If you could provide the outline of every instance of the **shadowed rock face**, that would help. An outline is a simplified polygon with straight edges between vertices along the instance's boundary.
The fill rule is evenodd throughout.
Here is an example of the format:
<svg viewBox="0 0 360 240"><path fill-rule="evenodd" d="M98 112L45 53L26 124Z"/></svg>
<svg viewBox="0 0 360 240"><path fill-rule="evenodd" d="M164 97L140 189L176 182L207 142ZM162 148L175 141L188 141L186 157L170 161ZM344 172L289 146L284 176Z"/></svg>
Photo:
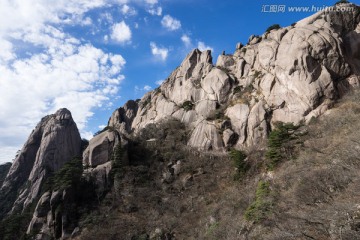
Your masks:
<svg viewBox="0 0 360 240"><path fill-rule="evenodd" d="M44 117L33 131L12 165L1 188L1 196L8 195L14 199L6 199L13 201L12 211L20 211L34 201L40 194L42 185L49 175L57 171L68 161L74 157L81 155L81 138L76 125L72 118L70 111L66 109L60 109L55 114ZM20 189L19 195L14 194ZM1 200L5 200L3 196Z"/></svg>
<svg viewBox="0 0 360 240"><path fill-rule="evenodd" d="M196 49L189 53L183 62L165 81L160 88L146 94L135 106L131 107L131 122L124 118L117 117L119 110L114 113L109 125L117 127L124 123L128 132L137 132L149 124L168 118L175 118L186 124L192 132L188 145L201 149L221 149L225 146L229 146L228 142L223 142L224 136L218 131L225 115L229 118L231 123L229 129L239 137L234 146L241 148L251 146L260 142L265 139L273 123L277 121L298 123L302 121L307 121L324 113L333 103L338 98L351 87L359 86L359 76L360 62L359 58L360 26L359 7L351 4L340 4L340 7L352 8L352 11L334 12L325 11L317 13L289 27L273 30L257 37L252 37L247 45L243 46L239 44L233 54L219 56L214 66L210 50L202 52ZM216 111L221 112L221 116L214 119L211 115ZM124 105L123 111L129 107Z"/></svg>

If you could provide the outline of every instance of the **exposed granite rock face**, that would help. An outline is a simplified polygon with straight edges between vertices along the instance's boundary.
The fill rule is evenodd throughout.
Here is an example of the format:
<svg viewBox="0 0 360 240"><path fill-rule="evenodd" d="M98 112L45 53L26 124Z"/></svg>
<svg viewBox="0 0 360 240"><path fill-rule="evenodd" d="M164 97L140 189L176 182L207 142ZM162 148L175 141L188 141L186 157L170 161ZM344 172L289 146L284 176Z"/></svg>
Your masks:
<svg viewBox="0 0 360 240"><path fill-rule="evenodd" d="M71 235L75 227L71 221L71 214L73 210L74 202L73 198L74 194L70 188L65 190L58 191L52 192L46 192L43 194L38 202L27 230L27 234L33 233L37 233L36 239L46 240L44 239L68 239ZM62 209L61 211L58 209Z"/></svg>
<svg viewBox="0 0 360 240"><path fill-rule="evenodd" d="M118 133L115 131L108 131L110 130L103 132L96 136L91 139L88 146L84 152L83 155L83 164L90 167L95 167L110 161L111 155L115 146L119 143L120 138Z"/></svg>
<svg viewBox="0 0 360 240"><path fill-rule="evenodd" d="M117 128L122 133L126 133L131 132L131 129L132 123L136 115L138 108L138 102L136 101L130 100L122 107L121 107L114 111L114 112L110 118L108 124L108 126Z"/></svg>
<svg viewBox="0 0 360 240"><path fill-rule="evenodd" d="M307 121L324 113L332 104L339 97L350 88L360 86L360 77L359 38L360 26L359 7L351 4L343 4L342 7L353 7L353 11L346 11L341 13L326 11L320 12L297 23L293 26L273 30L258 37L251 36L247 45L237 47L234 54L220 55L215 66L212 63L212 57L210 51L193 50L180 65L158 89L148 93L138 102L136 115L132 110L133 120L131 126L127 120L117 120L128 126L127 131L136 133L150 123L155 123L168 118L175 118L186 124L192 132L188 145L202 149L220 149L228 144L229 130L226 137L218 133L221 127L217 122L225 120L224 116L230 118L232 131L238 136L236 147L243 148L257 144L266 138L274 122L278 121L298 123L302 121Z"/></svg>
<svg viewBox="0 0 360 240"><path fill-rule="evenodd" d="M68 161L77 156L81 156L81 138L76 125L72 118L70 111L66 109L60 109L55 114L44 117L31 134L29 138L13 163L1 188L1 195L5 196L9 195L12 199L5 197L6 201L14 202L12 211L21 211L39 197L43 183L49 175L57 171ZM15 194L21 189L18 195ZM7 212L12 209L6 209Z"/></svg>

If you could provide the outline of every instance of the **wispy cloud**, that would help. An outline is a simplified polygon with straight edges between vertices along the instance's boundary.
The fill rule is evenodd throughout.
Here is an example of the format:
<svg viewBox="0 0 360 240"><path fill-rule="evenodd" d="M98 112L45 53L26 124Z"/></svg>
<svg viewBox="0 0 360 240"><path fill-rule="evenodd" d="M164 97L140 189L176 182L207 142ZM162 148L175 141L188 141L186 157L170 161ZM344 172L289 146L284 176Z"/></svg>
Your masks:
<svg viewBox="0 0 360 240"><path fill-rule="evenodd" d="M181 22L178 20L174 18L169 15L165 15L162 20L161 22L162 26L171 31L174 31L180 28L181 28Z"/></svg>
<svg viewBox="0 0 360 240"><path fill-rule="evenodd" d="M198 44L198 46L197 46L200 51L211 50L213 53L214 49L214 48L207 45L203 42L201 41L199 41Z"/></svg>
<svg viewBox="0 0 360 240"><path fill-rule="evenodd" d="M137 86L136 85L134 89L136 93L140 93L141 91L141 93L150 91L151 89L152 91L152 87L148 85L146 85L142 87Z"/></svg>
<svg viewBox="0 0 360 240"><path fill-rule="evenodd" d="M146 3L153 5L158 3L158 0L145 0Z"/></svg>
<svg viewBox="0 0 360 240"><path fill-rule="evenodd" d="M181 38L182 41L185 45L187 47L191 46L191 40L189 36L185 34L183 34Z"/></svg>
<svg viewBox="0 0 360 240"><path fill-rule="evenodd" d="M160 85L165 81L163 80L159 80L155 82L156 85Z"/></svg>
<svg viewBox="0 0 360 240"><path fill-rule="evenodd" d="M120 10L123 15L126 16L133 16L137 14L137 12L134 8L129 6L130 5L124 4L121 8L121 10Z"/></svg>
<svg viewBox="0 0 360 240"><path fill-rule="evenodd" d="M157 57L163 61L165 61L167 59L168 55L169 49L168 49L164 47L158 47L156 43L152 42L150 44L151 51L153 55Z"/></svg>
<svg viewBox="0 0 360 240"><path fill-rule="evenodd" d="M154 15L161 16L162 14L162 7L158 7L156 8L152 8L148 9L148 13L152 14L150 15Z"/></svg>

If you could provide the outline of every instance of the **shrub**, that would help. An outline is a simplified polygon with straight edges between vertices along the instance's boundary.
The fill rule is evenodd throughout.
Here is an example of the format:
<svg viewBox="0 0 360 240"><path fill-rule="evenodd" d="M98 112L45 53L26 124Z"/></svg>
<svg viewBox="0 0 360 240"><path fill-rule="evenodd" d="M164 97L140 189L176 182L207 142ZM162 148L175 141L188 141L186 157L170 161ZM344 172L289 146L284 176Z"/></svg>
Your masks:
<svg viewBox="0 0 360 240"><path fill-rule="evenodd" d="M249 168L249 166L245 160L247 157L247 155L242 151L231 149L230 153L230 157L232 160L236 168L236 172L234 176L234 180L238 180L241 179Z"/></svg>
<svg viewBox="0 0 360 240"><path fill-rule="evenodd" d="M292 140L296 138L293 134L294 130L298 129L300 126L296 126L292 123L287 123L277 122L276 125L276 129L271 132L268 139L268 149L265 156L270 161L268 165L268 169L271 170L284 158L292 155L293 144L287 144Z"/></svg>
<svg viewBox="0 0 360 240"><path fill-rule="evenodd" d="M78 185L81 181L83 171L82 160L78 158L74 158L74 159L64 164L64 166L57 172L56 172L54 176L49 178L46 184L52 189L59 190L65 189L71 187Z"/></svg>
<svg viewBox="0 0 360 240"><path fill-rule="evenodd" d="M272 207L272 202L269 198L271 193L270 186L269 182L263 181L259 181L256 191L255 198L254 202L246 209L244 216L246 220L251 221L258 222L262 220L266 219L270 212Z"/></svg>
<svg viewBox="0 0 360 240"><path fill-rule="evenodd" d="M190 101L185 101L182 105L181 107L186 111L188 111L193 110L194 104Z"/></svg>
<svg viewBox="0 0 360 240"><path fill-rule="evenodd" d="M269 26L266 31L266 33L268 33L273 30L278 29L280 29L281 28L279 24L274 24L270 26Z"/></svg>
<svg viewBox="0 0 360 240"><path fill-rule="evenodd" d="M122 147L120 143L119 142L116 146L112 156L112 169L111 176L115 178L119 178L123 175L124 161L123 157L125 152L124 148Z"/></svg>
<svg viewBox="0 0 360 240"><path fill-rule="evenodd" d="M241 92L242 90L241 86L238 86L233 89L233 94L236 94Z"/></svg>
<svg viewBox="0 0 360 240"><path fill-rule="evenodd" d="M261 72L256 70L253 76L255 77L253 78L258 78L261 74ZM254 86L250 85L248 85L252 87Z"/></svg>

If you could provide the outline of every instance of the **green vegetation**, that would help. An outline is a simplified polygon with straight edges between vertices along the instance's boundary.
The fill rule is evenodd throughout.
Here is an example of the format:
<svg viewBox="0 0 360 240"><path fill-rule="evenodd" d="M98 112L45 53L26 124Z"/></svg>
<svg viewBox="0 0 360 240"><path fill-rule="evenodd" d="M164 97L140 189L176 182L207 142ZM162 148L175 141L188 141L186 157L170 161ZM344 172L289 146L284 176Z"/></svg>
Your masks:
<svg viewBox="0 0 360 240"><path fill-rule="evenodd" d="M225 119L227 118L224 113L224 110L222 109L217 109L215 110L214 110L210 112L208 118L207 116L207 121L211 121L221 119Z"/></svg>
<svg viewBox="0 0 360 240"><path fill-rule="evenodd" d="M28 207L21 213L14 214L10 215L3 219L0 223L0 239L5 240L12 240L16 239L23 240L28 240L33 239L33 234L28 235L26 234L27 228L31 220L36 203L33 203Z"/></svg>
<svg viewBox="0 0 360 240"><path fill-rule="evenodd" d="M249 168L249 166L245 160L247 157L247 155L242 151L237 150L235 149L231 149L230 153L230 157L233 162L235 167L236 167L236 172L234 176L234 180L239 180L242 178Z"/></svg>
<svg viewBox="0 0 360 240"><path fill-rule="evenodd" d="M143 103L143 107L144 109L147 105L151 104L151 96L149 96Z"/></svg>
<svg viewBox="0 0 360 240"><path fill-rule="evenodd" d="M233 94L241 93L242 90L241 86L236 86L233 90Z"/></svg>
<svg viewBox="0 0 360 240"><path fill-rule="evenodd" d="M194 106L194 104L190 101L185 101L182 105L181 107L186 111L188 111L193 110Z"/></svg>
<svg viewBox="0 0 360 240"><path fill-rule="evenodd" d="M272 202L269 197L271 193L270 186L269 182L263 181L259 181L256 191L255 199L253 203L246 209L244 216L246 220L251 221L258 222L263 220L267 218L271 211L272 206Z"/></svg>
<svg viewBox="0 0 360 240"><path fill-rule="evenodd" d="M261 73L261 72L256 70L253 76L255 77L253 78L257 78L260 77ZM248 85L252 87L254 86L250 85Z"/></svg>
<svg viewBox="0 0 360 240"><path fill-rule="evenodd" d="M6 163L2 165L0 165L0 186L1 186L6 177L7 174L12 164L10 163Z"/></svg>
<svg viewBox="0 0 360 240"><path fill-rule="evenodd" d="M210 237L214 237L214 234L217 229L219 226L219 222L215 222L211 224L210 224L206 232L206 236Z"/></svg>
<svg viewBox="0 0 360 240"><path fill-rule="evenodd" d="M289 142L297 137L292 133L300 127L296 126L292 123L287 123L277 122L276 125L276 129L271 132L268 139L268 149L265 156L269 160L268 167L269 170L273 170L274 168L282 159L291 157L293 152L293 148L295 147Z"/></svg>
<svg viewBox="0 0 360 240"><path fill-rule="evenodd" d="M270 26L269 26L266 31L266 33L268 33L273 30L279 29L282 27L278 24L274 24Z"/></svg>
<svg viewBox="0 0 360 240"><path fill-rule="evenodd" d="M121 143L118 143L115 148L114 152L112 156L112 165L111 176L116 179L121 178L122 174L123 176L124 161L123 157L125 152L124 148L121 145Z"/></svg>
<svg viewBox="0 0 360 240"><path fill-rule="evenodd" d="M64 164L64 166L57 172L55 174L51 179L50 177L50 181L52 181L52 185L51 188L53 189L60 190L75 186L81 182L81 179L83 171L82 160L78 158L74 158L74 159Z"/></svg>

